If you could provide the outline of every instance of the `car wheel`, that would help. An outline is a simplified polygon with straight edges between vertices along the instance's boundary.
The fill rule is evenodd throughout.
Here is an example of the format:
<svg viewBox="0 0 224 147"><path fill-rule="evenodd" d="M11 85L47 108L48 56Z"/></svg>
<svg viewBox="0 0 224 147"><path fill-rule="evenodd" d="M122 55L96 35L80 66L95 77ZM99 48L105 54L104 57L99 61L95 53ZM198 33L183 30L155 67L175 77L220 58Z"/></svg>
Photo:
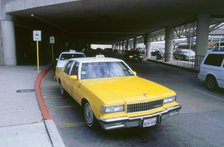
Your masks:
<svg viewBox="0 0 224 147"><path fill-rule="evenodd" d="M217 82L215 78L216 77L210 76L208 76L206 80L206 85L209 90L214 91L217 89L218 85L217 86Z"/></svg>
<svg viewBox="0 0 224 147"><path fill-rule="evenodd" d="M65 90L60 83L60 92L63 97L66 96L67 96L67 92Z"/></svg>
<svg viewBox="0 0 224 147"><path fill-rule="evenodd" d="M93 128L97 126L97 121L95 117L91 107L89 103L87 102L84 106L84 115L85 121L88 127Z"/></svg>

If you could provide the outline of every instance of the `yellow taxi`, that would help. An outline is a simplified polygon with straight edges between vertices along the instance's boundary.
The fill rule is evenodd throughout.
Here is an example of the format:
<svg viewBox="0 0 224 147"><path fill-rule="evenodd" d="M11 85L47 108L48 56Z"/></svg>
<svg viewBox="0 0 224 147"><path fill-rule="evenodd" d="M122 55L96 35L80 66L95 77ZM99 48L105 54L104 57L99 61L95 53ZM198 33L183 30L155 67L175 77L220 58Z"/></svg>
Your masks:
<svg viewBox="0 0 224 147"><path fill-rule="evenodd" d="M140 127L148 127L153 126L159 123L164 119L173 115L178 114L181 108L180 104L176 100L176 93L172 90L154 82L138 77L134 71L122 60L113 58L109 58L102 56L98 56L89 58L78 58L70 59L66 64L60 74L58 74L58 81L60 85L61 93L63 96L67 93L73 97L84 109L84 116L86 124L90 127L95 127L99 125L103 128L107 130L119 128Z"/></svg>

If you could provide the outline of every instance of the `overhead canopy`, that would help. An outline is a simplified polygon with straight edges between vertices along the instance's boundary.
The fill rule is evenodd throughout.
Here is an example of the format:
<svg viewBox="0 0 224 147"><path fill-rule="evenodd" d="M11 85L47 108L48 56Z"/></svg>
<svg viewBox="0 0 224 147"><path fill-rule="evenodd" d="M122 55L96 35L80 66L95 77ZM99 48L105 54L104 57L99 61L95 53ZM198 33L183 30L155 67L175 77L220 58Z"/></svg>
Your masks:
<svg viewBox="0 0 224 147"><path fill-rule="evenodd" d="M223 8L224 4L224 0L82 0L63 3L31 8L23 10L11 10L11 12L16 18L16 23L26 26L31 26L39 25L40 21L48 26L44 25L41 27L48 27L57 31L76 36L85 40L97 43L110 43L115 41L122 40L164 28L166 26L176 26L191 21L196 20L199 14L209 14L213 17L223 17L224 13Z"/></svg>

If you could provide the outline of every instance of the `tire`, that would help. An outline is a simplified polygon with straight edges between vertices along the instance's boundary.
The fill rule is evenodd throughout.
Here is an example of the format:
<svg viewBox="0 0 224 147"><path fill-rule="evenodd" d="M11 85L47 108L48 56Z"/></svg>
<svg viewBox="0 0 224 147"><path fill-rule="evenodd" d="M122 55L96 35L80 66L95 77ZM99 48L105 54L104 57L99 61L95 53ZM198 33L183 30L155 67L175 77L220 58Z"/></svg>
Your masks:
<svg viewBox="0 0 224 147"><path fill-rule="evenodd" d="M214 76L208 76L206 80L206 85L209 90L213 91L217 90L218 87L217 82Z"/></svg>
<svg viewBox="0 0 224 147"><path fill-rule="evenodd" d="M67 96L67 92L65 90L60 83L60 92L63 97Z"/></svg>
<svg viewBox="0 0 224 147"><path fill-rule="evenodd" d="M98 125L98 123L93 112L91 107L89 103L87 103L89 102L85 103L84 108L84 115L85 121L87 126L91 128L96 128Z"/></svg>

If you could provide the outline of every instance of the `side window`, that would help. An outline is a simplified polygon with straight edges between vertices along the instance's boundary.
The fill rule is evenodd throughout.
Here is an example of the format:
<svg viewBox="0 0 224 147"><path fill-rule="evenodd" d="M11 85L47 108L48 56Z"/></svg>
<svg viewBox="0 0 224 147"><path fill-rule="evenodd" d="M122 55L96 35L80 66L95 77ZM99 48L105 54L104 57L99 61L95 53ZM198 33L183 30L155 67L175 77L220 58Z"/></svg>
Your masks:
<svg viewBox="0 0 224 147"><path fill-rule="evenodd" d="M74 61L68 61L68 62L65 67L64 70L65 73L69 74L69 72Z"/></svg>
<svg viewBox="0 0 224 147"><path fill-rule="evenodd" d="M222 62L224 58L224 55L220 54L209 54L206 59L204 63L205 65L220 66L221 66Z"/></svg>
<svg viewBox="0 0 224 147"><path fill-rule="evenodd" d="M78 76L78 72L79 64L80 63L76 62L73 67L71 71L71 75L75 75Z"/></svg>

